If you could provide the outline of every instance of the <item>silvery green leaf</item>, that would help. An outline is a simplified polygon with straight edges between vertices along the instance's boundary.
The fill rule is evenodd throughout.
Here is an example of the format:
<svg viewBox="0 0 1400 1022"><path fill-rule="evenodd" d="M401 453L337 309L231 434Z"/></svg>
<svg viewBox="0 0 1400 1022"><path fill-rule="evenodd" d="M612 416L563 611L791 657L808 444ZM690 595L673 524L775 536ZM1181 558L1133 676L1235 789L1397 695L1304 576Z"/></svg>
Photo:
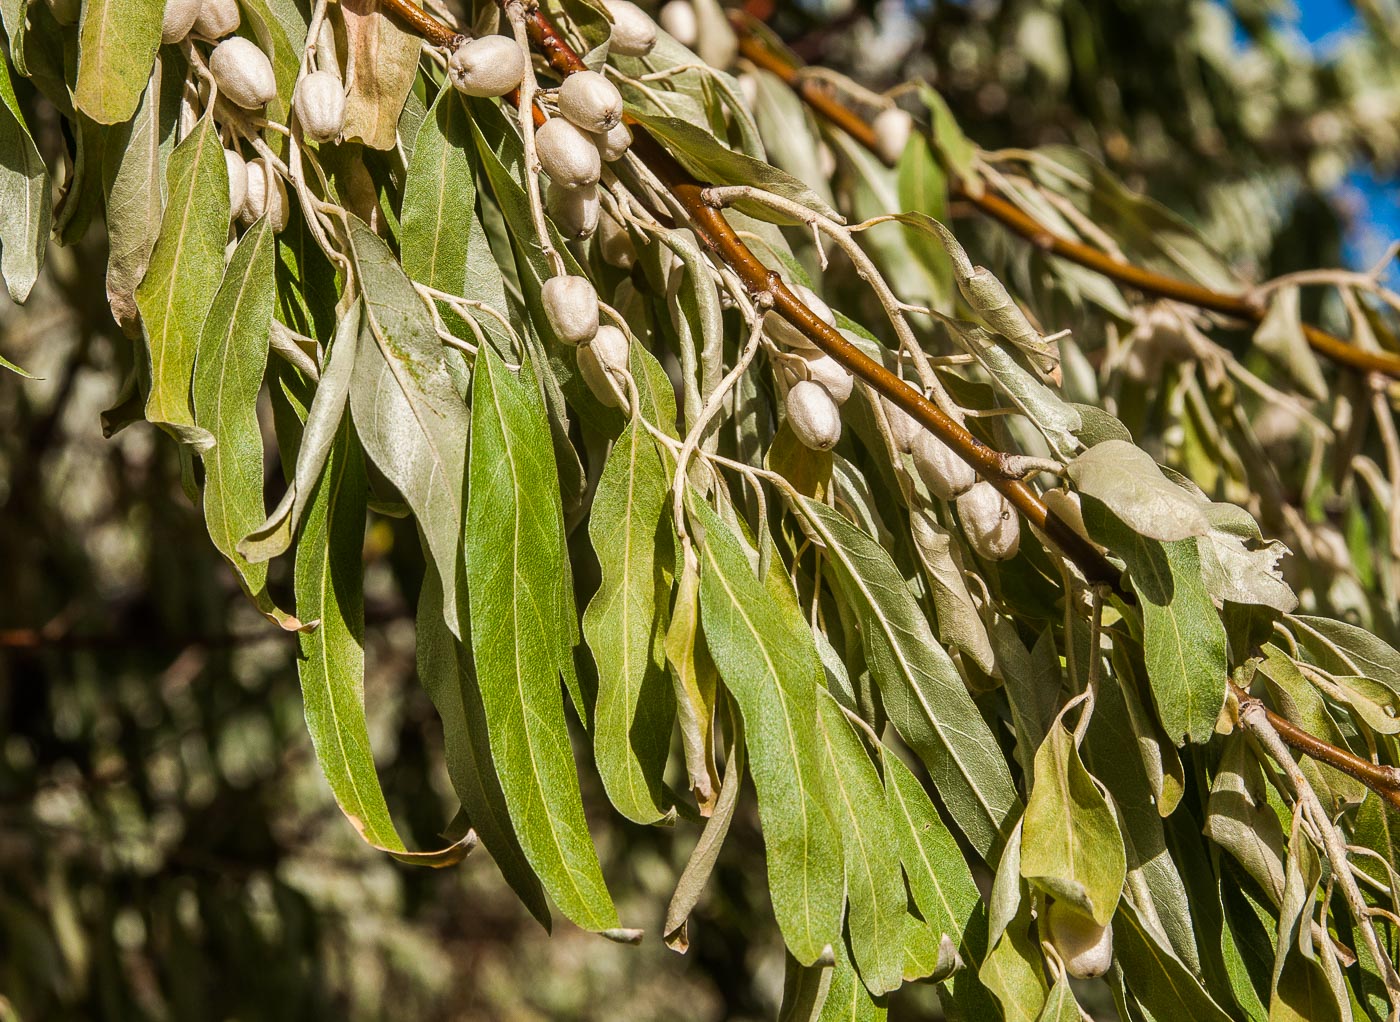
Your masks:
<svg viewBox="0 0 1400 1022"><path fill-rule="evenodd" d="M1243 735L1235 734L1226 738L1206 809L1205 834L1232 854L1276 904L1283 898L1285 835L1265 792L1265 782L1259 763Z"/></svg>
<svg viewBox="0 0 1400 1022"><path fill-rule="evenodd" d="M404 271L414 280L449 294L462 294L467 280L468 252L476 199L474 146L462 96L454 87L442 89L418 132L405 177L401 219L401 252Z"/></svg>
<svg viewBox="0 0 1400 1022"><path fill-rule="evenodd" d="M301 655L298 666L308 731L324 776L341 809L365 842L406 862L432 866L447 866L462 859L476 841L470 834L443 849L426 852L408 852L395 827L381 789L370 743L364 703L364 627L362 550L366 515L364 463L348 421L339 430L324 474L316 484L297 551L294 584L297 612L317 624L299 635Z"/></svg>
<svg viewBox="0 0 1400 1022"><path fill-rule="evenodd" d="M828 759L827 788L842 833L848 906L847 923L852 957L864 986L876 997L898 988L903 980L904 954L902 935L906 896L900 866L899 834L901 822L887 808L885 787L856 730L835 699L824 687L817 692L819 735Z"/></svg>
<svg viewBox="0 0 1400 1022"><path fill-rule="evenodd" d="M267 338L274 304L273 262L274 238L270 223L264 217L247 232L236 247L223 280L209 308L199 341L193 386L194 424L213 439L201 452L205 468L203 511L210 538L237 571L243 586L264 613L290 627L298 625L276 610L266 589L266 564L249 562L237 550L239 542L263 517L263 443L256 407L268 354Z"/></svg>
<svg viewBox="0 0 1400 1022"><path fill-rule="evenodd" d="M215 122L207 113L173 151L167 166L168 196L161 227L145 277L135 293L148 349L151 376L145 416L186 443L205 446L211 441L206 431L195 428L190 393L197 346L207 312L224 272L224 250L230 216L227 167Z"/></svg>
<svg viewBox="0 0 1400 1022"><path fill-rule="evenodd" d="M1176 1018L1225 1022L1231 1017L1206 990L1196 976L1144 926L1131 904L1124 901L1114 921L1114 955L1126 977L1131 977L1131 988L1136 999L1158 1019Z"/></svg>
<svg viewBox="0 0 1400 1022"><path fill-rule="evenodd" d="M1123 888L1126 872L1126 853L1114 812L1082 763L1072 732L1054 725L1036 754L1034 780L1023 821L1021 876L1056 897L1073 903L1102 926L1111 921Z"/></svg>
<svg viewBox="0 0 1400 1022"><path fill-rule="evenodd" d="M6 212L0 219L0 271L11 299L19 304L25 302L39 274L48 242L52 202L51 183L46 167L24 121L14 91L7 62L0 60L0 150L8 156L0 165L0 205Z"/></svg>
<svg viewBox="0 0 1400 1022"><path fill-rule="evenodd" d="M612 803L623 815L637 823L652 823L665 817L669 809L661 778L667 759L675 710L672 690L666 674L664 651L671 575L657 553L663 549L662 513L669 503L671 472L656 442L637 422L629 424L612 449L597 486L588 529L602 570L600 586L583 617L583 632L598 667L598 690L594 718L594 752L598 770Z"/></svg>
<svg viewBox="0 0 1400 1022"><path fill-rule="evenodd" d="M927 509L915 509L910 512L910 529L914 547L926 572L939 640L972 662L985 674L992 675L997 672L996 659L987 629L968 588L961 561L960 551L954 546L952 534L939 525Z"/></svg>
<svg viewBox="0 0 1400 1022"><path fill-rule="evenodd" d="M700 592L702 617L708 647L722 678L741 709L751 771L757 790L774 911L788 948L801 964L809 965L839 940L845 888L841 836L830 806L826 768L819 751L816 699L822 684L821 667L805 623L782 605L755 576L740 540L706 504L698 500L691 503L702 530Z"/></svg>
<svg viewBox="0 0 1400 1022"><path fill-rule="evenodd" d="M1142 536L1166 542L1208 535L1209 525L1202 502L1168 480L1149 454L1127 441L1109 439L1092 447L1067 464L1068 474L1081 494L1096 498L1108 507L1116 517Z"/></svg>
<svg viewBox="0 0 1400 1022"><path fill-rule="evenodd" d="M1286 620L1295 627L1298 640L1308 653L1311 661L1333 673L1365 676L1400 693L1400 653L1377 636L1353 624L1322 617L1297 615Z"/></svg>
<svg viewBox="0 0 1400 1022"><path fill-rule="evenodd" d="M74 97L77 108L101 124L119 124L129 119L136 109L151 73L160 42L163 5L159 0L84 0L79 27L78 66Z"/></svg>
<svg viewBox="0 0 1400 1022"><path fill-rule="evenodd" d="M559 605L565 550L558 482L541 396L527 364L517 379L488 345L480 347L476 360L472 391L469 500L466 520L465 574L471 617L471 648L481 686L492 756L520 844L547 891L567 916L586 930L606 931L618 928L617 914L605 884L583 812L578 779L563 711L561 679L567 647Z"/></svg>
<svg viewBox="0 0 1400 1022"><path fill-rule="evenodd" d="M1225 698L1225 682L1228 668L1225 630L1203 582L1197 548L1193 539L1162 543L1131 530L1093 496L1084 497L1084 517L1091 536L1126 561L1134 589L1141 598L1145 658L1154 704L1167 735L1175 742L1205 742L1211 737Z"/></svg>
<svg viewBox="0 0 1400 1022"><path fill-rule="evenodd" d="M462 541L463 506L469 412L453 384L425 307L391 251L377 235L360 221L352 220L349 235L351 252L364 295L364 315L350 389L350 409L366 453L412 508L429 553L443 579L457 580ZM445 617L454 634L466 638L460 623L458 586L445 582Z"/></svg>
<svg viewBox="0 0 1400 1022"><path fill-rule="evenodd" d="M164 197L163 163L161 141L162 60L157 60L133 120L117 129L104 171L110 180L105 207L109 248L106 286L108 301L117 322L130 332L137 329L136 289L146 272L160 229Z"/></svg>
<svg viewBox="0 0 1400 1022"><path fill-rule="evenodd" d="M873 998L857 974L844 941L838 939L833 946L835 961L831 969L831 978L817 1022L882 1022L887 1016L887 1010L883 999Z"/></svg>

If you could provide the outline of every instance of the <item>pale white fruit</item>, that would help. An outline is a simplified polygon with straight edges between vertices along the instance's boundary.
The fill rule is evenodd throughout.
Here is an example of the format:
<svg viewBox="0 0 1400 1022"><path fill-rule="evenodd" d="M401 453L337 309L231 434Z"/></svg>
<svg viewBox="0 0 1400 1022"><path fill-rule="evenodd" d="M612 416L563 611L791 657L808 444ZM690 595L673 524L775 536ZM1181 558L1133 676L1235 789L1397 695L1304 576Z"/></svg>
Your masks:
<svg viewBox="0 0 1400 1022"><path fill-rule="evenodd" d="M558 92L559 113L585 132L608 132L622 120L623 100L616 86L597 71L586 70L574 73L565 79Z"/></svg>
<svg viewBox="0 0 1400 1022"><path fill-rule="evenodd" d="M1049 939L1062 960L1069 975L1079 979L1097 978L1106 973L1113 959L1113 942L1112 923L1102 927L1094 920L1067 903L1055 901L1047 909Z"/></svg>
<svg viewBox="0 0 1400 1022"><path fill-rule="evenodd" d="M654 47L657 37L657 26L646 13L629 0L604 0L604 5L614 22L610 43L610 52L617 55L638 57L647 55Z"/></svg>
<svg viewBox="0 0 1400 1022"><path fill-rule="evenodd" d="M633 136L629 127L624 123L620 122L607 132L593 133L592 137L601 157L604 162L613 162L619 159L626 153L632 142Z"/></svg>
<svg viewBox="0 0 1400 1022"><path fill-rule="evenodd" d="M219 43L210 57L209 66L221 94L239 107L252 110L261 108L277 95L277 83L270 60L256 44L244 37L231 37Z"/></svg>
<svg viewBox="0 0 1400 1022"><path fill-rule="evenodd" d="M597 196L597 186L593 185L577 188L567 188L551 183L546 189L546 202L551 217L561 233L568 240L581 240L591 237L598 228L601 215L601 205Z"/></svg>
<svg viewBox="0 0 1400 1022"><path fill-rule="evenodd" d="M777 310L770 310L765 314L764 323L765 331L774 342L799 352L820 350L806 336L801 330L791 324ZM799 300L809 307L816 316L830 326L835 327L836 321L835 316L825 302L810 289L800 284L790 284L789 288Z"/></svg>
<svg viewBox="0 0 1400 1022"><path fill-rule="evenodd" d="M660 8L658 16L661 27L684 47L693 48L698 39L698 20L696 12L689 0L670 0Z"/></svg>
<svg viewBox="0 0 1400 1022"><path fill-rule="evenodd" d="M852 374L833 358L823 353L804 352L803 357L809 378L823 387L838 405L844 404L850 397L853 391L854 381Z"/></svg>
<svg viewBox="0 0 1400 1022"><path fill-rule="evenodd" d="M972 488L977 481L975 470L959 457L950 447L929 431L921 429L913 442L911 451L915 467L931 494L942 500L951 500Z"/></svg>
<svg viewBox="0 0 1400 1022"><path fill-rule="evenodd" d="M925 431L921 424L906 412L887 400L883 400L883 405L893 443L897 449L907 453L911 452L919 436Z"/></svg>
<svg viewBox="0 0 1400 1022"><path fill-rule="evenodd" d="M624 270L630 270L635 263L636 253L630 233L612 217L604 216L599 224L599 252L606 263Z"/></svg>
<svg viewBox="0 0 1400 1022"><path fill-rule="evenodd" d="M797 383L789 390L786 401L788 421L794 434L801 443L810 449L823 451L832 449L840 439L842 427L839 407L825 389L813 381L805 380Z"/></svg>
<svg viewBox="0 0 1400 1022"><path fill-rule="evenodd" d="M319 142L331 142L338 138L345 121L346 109L346 100L343 83L337 75L328 71L316 71L299 80L294 92L293 105L296 116L306 138Z"/></svg>
<svg viewBox="0 0 1400 1022"><path fill-rule="evenodd" d="M203 0L199 13L194 22L193 31L200 36L212 39L220 39L234 32L240 26L241 16L237 0Z"/></svg>
<svg viewBox="0 0 1400 1022"><path fill-rule="evenodd" d="M1020 538L1019 515L1006 499L987 481L979 481L957 498L956 507L966 535L973 549L984 559L996 561L1009 559L1017 553Z"/></svg>
<svg viewBox="0 0 1400 1022"><path fill-rule="evenodd" d="M470 40L458 47L449 60L448 73L454 87L465 94L480 97L494 97L501 96L520 86L526 70L526 57L520 46L512 39L497 34Z"/></svg>
<svg viewBox="0 0 1400 1022"><path fill-rule="evenodd" d="M167 0L163 13L161 43L173 43L184 39L190 32L201 9L201 0Z"/></svg>
<svg viewBox="0 0 1400 1022"><path fill-rule="evenodd" d="M541 167L555 185L565 188L580 188L596 184L601 176L601 156L590 135L564 117L553 117L536 131L536 148Z"/></svg>
<svg viewBox="0 0 1400 1022"><path fill-rule="evenodd" d="M600 402L611 407L621 407L626 387L618 376L626 376L628 369L629 345L626 335L616 326L605 325L600 327L593 339L577 348L577 361L579 370L587 385Z"/></svg>
<svg viewBox="0 0 1400 1022"><path fill-rule="evenodd" d="M78 24L81 12L81 0L47 0L54 18L60 25L67 26Z"/></svg>
<svg viewBox="0 0 1400 1022"><path fill-rule="evenodd" d="M224 153L229 183L230 218L240 218L245 205L248 191L248 180L247 165L241 154L233 150L225 149Z"/></svg>
<svg viewBox="0 0 1400 1022"><path fill-rule="evenodd" d="M241 223L251 225L265 214L276 234L286 228L290 215L290 207L285 184L273 169L269 167L262 157L248 162L246 166L247 192L240 216Z"/></svg>
<svg viewBox="0 0 1400 1022"><path fill-rule="evenodd" d="M897 163L904 151L912 130L912 118L908 113L900 109L891 107L880 112L876 117L872 125L876 136L876 146L878 155L889 164Z"/></svg>
<svg viewBox="0 0 1400 1022"><path fill-rule="evenodd" d="M552 276L541 288L541 300L546 316L558 339L569 346L587 343L594 339L600 329L598 295L590 281L583 276Z"/></svg>

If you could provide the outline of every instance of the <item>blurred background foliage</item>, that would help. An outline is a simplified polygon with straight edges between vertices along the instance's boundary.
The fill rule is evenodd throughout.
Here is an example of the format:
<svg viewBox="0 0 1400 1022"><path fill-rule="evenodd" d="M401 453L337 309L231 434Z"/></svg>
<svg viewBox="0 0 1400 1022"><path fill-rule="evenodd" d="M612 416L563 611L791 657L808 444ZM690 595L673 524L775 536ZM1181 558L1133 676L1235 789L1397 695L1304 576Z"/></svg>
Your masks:
<svg viewBox="0 0 1400 1022"><path fill-rule="evenodd" d="M530 920L483 853L441 872L401 866L367 848L345 824L318 772L301 717L292 640L250 609L181 488L178 451L145 423L103 438L102 413L120 400L132 349L110 318L103 292L104 241L93 233L77 248L51 251L48 271L26 308L0 307L0 350L41 380L0 379L0 1019L369 1018L466 1019L773 1018L782 993L783 953L765 901L756 818L739 818L691 927L691 951L682 959L654 939L635 949L610 944L559 923L552 939ZM1306 0L1304 12L1270 0L983 0L961 3L839 2L760 9L807 60L829 63L882 90L921 76L943 91L967 134L987 149L1064 142L1088 148L1128 180L1197 222L1243 273L1254 278L1345 261L1363 267L1383 254L1374 239L1400 235L1400 10L1394 0ZM406 837L429 847L453 808L435 713L414 677L411 612L421 571L417 541L389 519L375 519L367 535L367 707L386 794ZM692 839L624 823L586 786L585 801L622 917L653 932ZM893 1018L938 1018L931 988L900 995ZM70 143L36 104L29 110L50 155Z"/></svg>

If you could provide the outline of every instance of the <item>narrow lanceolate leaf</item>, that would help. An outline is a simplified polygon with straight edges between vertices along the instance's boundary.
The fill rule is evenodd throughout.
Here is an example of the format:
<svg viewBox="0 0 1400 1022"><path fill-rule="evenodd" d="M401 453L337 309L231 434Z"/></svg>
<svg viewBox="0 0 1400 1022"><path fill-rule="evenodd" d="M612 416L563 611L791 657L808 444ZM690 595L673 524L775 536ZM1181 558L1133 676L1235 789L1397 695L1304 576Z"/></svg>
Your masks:
<svg viewBox="0 0 1400 1022"><path fill-rule="evenodd" d="M946 937L965 959L965 964L976 970L982 964L964 935L980 899L979 893L955 840L938 815L929 797L907 766L896 755L885 755L885 791L899 846L899 854L913 899L936 946Z"/></svg>
<svg viewBox="0 0 1400 1022"><path fill-rule="evenodd" d="M267 338L273 310L274 234L265 218L247 232L234 251L222 283L209 310L199 344L193 390L196 426L215 440L202 454L205 470L203 505L207 528L214 543L235 568L246 591L266 614L280 618L266 591L266 566L248 562L236 549L238 541L263 518L263 447L256 406L268 354Z"/></svg>
<svg viewBox="0 0 1400 1022"><path fill-rule="evenodd" d="M1131 530L1094 497L1083 497L1085 521L1091 535L1125 560L1134 588L1141 597L1146 664L1154 702L1167 735L1176 743L1208 741L1224 703L1227 668L1226 633L1204 584L1198 547L1193 539L1162 542L1146 538Z"/></svg>
<svg viewBox="0 0 1400 1022"><path fill-rule="evenodd" d="M420 298L387 246L363 223L353 218L349 236L364 295L364 320L351 383L350 408L366 454L397 489L415 515L429 552L445 584L444 617L458 638L466 635L459 623L457 587L469 413L448 374L441 347Z"/></svg>
<svg viewBox="0 0 1400 1022"><path fill-rule="evenodd" d="M212 116L206 114L172 153L167 168L167 203L147 274L135 293L148 348L150 377L145 416L184 442L203 447L212 441L206 432L195 428L190 393L196 351L204 319L224 271L224 250L229 220L228 170Z"/></svg>
<svg viewBox="0 0 1400 1022"><path fill-rule="evenodd" d="M853 961L866 988L877 997L902 985L904 957L903 933L906 897L900 865L898 841L900 825L887 810L884 786L857 733L836 699L823 688L817 698L821 738L829 763L828 788L841 828L849 909L847 924Z"/></svg>
<svg viewBox="0 0 1400 1022"><path fill-rule="evenodd" d="M340 807L367 843L407 861L430 865L447 865L459 860L470 847L469 838L437 853L408 853L392 822L377 776L369 740L364 704L363 602L361 553L366 515L366 484L362 456L347 421L338 433L327 471L317 484L297 551L294 581L297 613L319 625L300 636L301 658L298 665L308 728L320 766Z"/></svg>
<svg viewBox="0 0 1400 1022"><path fill-rule="evenodd" d="M7 63L0 59L0 152L6 155L0 162L0 239L0 271L10 296L16 303L24 302L38 277L49 237L52 202L50 179L43 161L21 115Z"/></svg>
<svg viewBox="0 0 1400 1022"><path fill-rule="evenodd" d="M135 116L121 131L120 143L107 151L104 171L110 182L107 190L106 222L109 245L106 289L109 303L118 324L129 330L135 328L137 311L135 292L146 272L160 229L164 182L161 177L161 128L162 62L157 60Z"/></svg>
<svg viewBox="0 0 1400 1022"><path fill-rule="evenodd" d="M693 507L704 534L701 550L701 613L707 643L721 677L740 707L765 844L769 884L776 918L790 952L802 964L811 965L829 945L839 942L844 894L841 836L829 808L817 720L816 693L822 685L822 669L808 628L785 610L756 577L738 539L709 507L698 500Z"/></svg>
<svg viewBox="0 0 1400 1022"><path fill-rule="evenodd" d="M973 702L946 651L935 640L926 619L889 556L878 543L832 509L816 501L803 500L804 515L823 540L842 589L862 621L861 636L873 676L880 687L885 709L901 736L923 760L952 817L983 857L993 862L1020 806L999 746Z"/></svg>
<svg viewBox="0 0 1400 1022"><path fill-rule="evenodd" d="M251 563L263 562L281 554L290 546L303 512L323 468L342 419L349 391L362 324L362 306L357 302L347 312L338 326L306 417L292 480L278 505L267 519L238 543L238 552Z"/></svg>
<svg viewBox="0 0 1400 1022"><path fill-rule="evenodd" d="M468 650L449 630L443 617L442 581L429 565L420 591L417 612L417 660L420 679L443 723L445 767L465 814L504 877L525 906L547 931L551 928L551 916L543 887L527 860L515 833L492 759L480 690Z"/></svg>
<svg viewBox="0 0 1400 1022"><path fill-rule="evenodd" d="M665 604L670 584L657 557L659 531L671 481L656 442L638 423L631 423L614 445L599 481L588 527L601 567L601 583L583 618L583 632L598 667L598 689L594 720L594 748L598 771L612 802L623 815L637 823L652 823L668 814L662 783L674 718L674 697L664 666Z"/></svg>
<svg viewBox="0 0 1400 1022"><path fill-rule="evenodd" d="M1070 901L1102 926L1113 918L1126 877L1126 853L1114 813L1083 765L1071 731L1056 724L1036 754L1033 786L1023 823L1021 875L1057 898Z"/></svg>
<svg viewBox="0 0 1400 1022"><path fill-rule="evenodd" d="M78 109L101 124L119 124L129 119L136 108L151 72L160 42L163 7L162 0L84 0L79 30L77 80L73 95Z"/></svg>
<svg viewBox="0 0 1400 1022"><path fill-rule="evenodd" d="M463 294L467 273L470 226L476 201L474 143L461 95L456 89L442 89L419 130L406 176L401 216L401 248L404 271L414 280L450 294Z"/></svg>
<svg viewBox="0 0 1400 1022"><path fill-rule="evenodd" d="M471 617L471 647L479 675L492 755L514 826L525 855L562 911L578 925L597 932L617 927L617 914L605 886L586 822L563 710L557 593L563 573L563 528L557 477L543 405L528 367L517 380L486 344L479 349L472 387L470 478L465 565Z"/></svg>

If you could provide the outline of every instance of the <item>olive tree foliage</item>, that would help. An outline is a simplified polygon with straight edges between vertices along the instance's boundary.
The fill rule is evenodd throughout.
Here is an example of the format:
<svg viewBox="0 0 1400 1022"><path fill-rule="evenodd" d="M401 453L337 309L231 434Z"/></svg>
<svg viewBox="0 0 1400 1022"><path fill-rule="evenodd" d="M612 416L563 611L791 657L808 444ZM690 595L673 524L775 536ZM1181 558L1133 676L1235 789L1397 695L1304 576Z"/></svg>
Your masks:
<svg viewBox="0 0 1400 1022"><path fill-rule="evenodd" d="M103 419L112 432L144 418L180 446L186 492L255 607L297 637L306 723L329 788L360 837L400 861L447 868L480 847L543 926L556 914L615 941L664 940L679 952L733 820L756 802L772 911L787 950L784 1018L880 1018L903 983L934 982L950 1016L1077 1019L1080 978L1101 978L1123 1018L1395 1018L1397 1005L1400 652L1400 438L1395 427L1398 299L1375 274L1331 272L1249 281L1190 225L1069 146L987 150L927 83L877 95L829 70L801 69L774 35L696 2L692 38L612 39L637 16L623 5L486 3L428 18L402 2L241 0L235 31L267 59L266 95L247 64L231 79L215 54L233 28L200 26L163 44L161 0L89 0L81 8L8 0L0 127L0 270L13 299L25 300L49 247L106 228L108 299L136 354L124 397ZM439 848L407 848L380 787L365 720L363 552L367 516L411 518L426 570L416 609L419 676L441 719L447 770L461 807ZM579 770L594 771L619 817L696 835L659 933L641 933L617 912L583 813ZM571 182L553 137L589 117L559 87L585 68L621 95L632 149L593 161L595 183ZM519 78L483 97L453 86L458 32L536 50ZM72 151L46 162L16 95L22 78L66 124ZM293 102L313 73L338 78L343 112ZM1330 334L1304 322L1302 289L1327 288ZM550 298L558 277L588 281L586 311ZM1089 251L1141 273L1095 272Z"/></svg>

